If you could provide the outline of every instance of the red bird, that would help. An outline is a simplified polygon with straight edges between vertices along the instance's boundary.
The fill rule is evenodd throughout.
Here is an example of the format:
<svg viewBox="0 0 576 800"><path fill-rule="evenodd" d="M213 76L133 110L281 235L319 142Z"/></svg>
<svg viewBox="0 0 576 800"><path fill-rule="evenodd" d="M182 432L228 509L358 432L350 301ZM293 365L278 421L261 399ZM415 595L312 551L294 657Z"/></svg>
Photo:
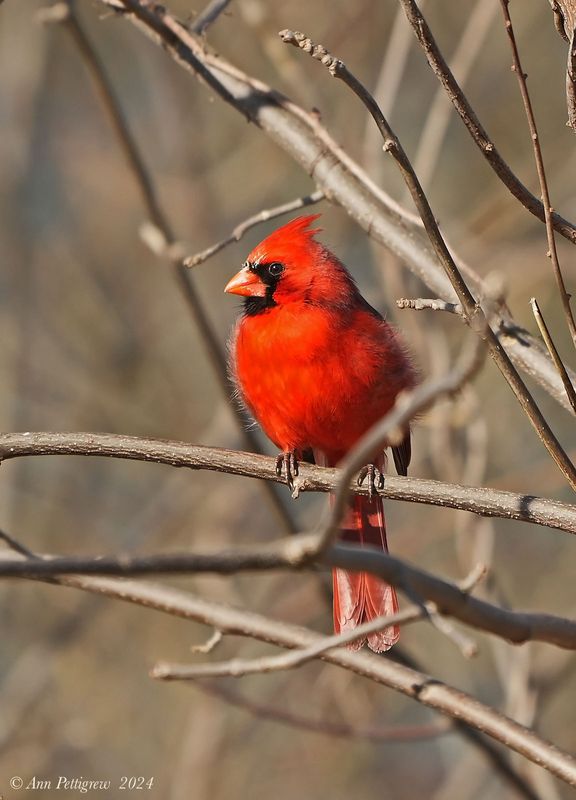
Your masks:
<svg viewBox="0 0 576 800"><path fill-rule="evenodd" d="M319 215L297 218L272 233L251 252L241 270L229 282L224 291L244 296L244 311L237 324L232 341L232 372L243 400L269 438L283 453L278 462L284 466L290 483L292 470L297 475L297 461L313 450L316 463L334 467L372 425L391 409L399 392L415 385L415 372L408 355L393 328L362 297L351 275L340 261L314 237L319 231L308 227ZM394 614L398 609L395 590L374 575L333 570L335 632L346 631L378 616ZM373 545L387 551L385 522L381 497L354 496L342 525L342 539ZM399 628L392 626L368 637L368 645L375 653L387 650L398 640ZM408 430L401 445L392 448L397 471L405 476L410 460L410 434ZM374 458L378 466L385 464L383 453ZM350 647L357 650L364 642L359 640Z"/></svg>

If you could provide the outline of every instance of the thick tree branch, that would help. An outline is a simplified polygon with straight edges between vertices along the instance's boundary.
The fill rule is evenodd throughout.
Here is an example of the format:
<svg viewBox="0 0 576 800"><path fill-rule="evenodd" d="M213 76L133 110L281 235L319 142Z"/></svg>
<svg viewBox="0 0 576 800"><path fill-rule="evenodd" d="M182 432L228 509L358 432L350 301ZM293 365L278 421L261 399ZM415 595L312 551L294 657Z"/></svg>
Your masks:
<svg viewBox="0 0 576 800"><path fill-rule="evenodd" d="M209 470L278 482L286 482L276 474L276 460L272 457L219 448L214 448L178 441L160 440L104 433L78 433L27 432L23 433L0 433L0 462L30 456L66 455L107 457L158 463L178 467ZM570 533L576 533L576 507L540 497L481 487L468 487L429 480L391 476L385 476L384 488L376 490L385 498L464 510L484 516L497 517L538 524ZM301 463L298 485L299 492L315 491L326 492L335 491L339 478L338 470ZM354 480L350 488L357 494L368 494L368 487L359 487Z"/></svg>
<svg viewBox="0 0 576 800"><path fill-rule="evenodd" d="M330 201L337 203L375 240L390 249L442 299L454 301L454 293L446 277L439 268L436 257L421 231L393 200L374 184L352 159L334 142L318 119L260 81L248 76L221 57L209 52L205 43L193 35L163 8L154 6L149 0L100 0L104 5L117 10L119 2L129 13L122 15L142 28L147 35L162 45L177 63L200 78L223 100L256 125L300 164ZM536 339L516 324L504 308L496 321L497 335L517 365L535 379L561 404L570 410L561 381L545 350ZM481 280L476 276L475 286L480 286Z"/></svg>
<svg viewBox="0 0 576 800"><path fill-rule="evenodd" d="M341 667L401 693L447 716L463 722L495 739L549 771L570 785L576 785L576 761L569 755L528 729L462 692L427 675L384 658L369 654L346 651L324 653L323 660ZM194 595L159 585L102 578L71 577L58 579L64 585L104 595L158 610L162 612L200 622L230 634L245 636L289 648L307 647L322 638L310 631L275 620L270 620L257 614L208 601Z"/></svg>

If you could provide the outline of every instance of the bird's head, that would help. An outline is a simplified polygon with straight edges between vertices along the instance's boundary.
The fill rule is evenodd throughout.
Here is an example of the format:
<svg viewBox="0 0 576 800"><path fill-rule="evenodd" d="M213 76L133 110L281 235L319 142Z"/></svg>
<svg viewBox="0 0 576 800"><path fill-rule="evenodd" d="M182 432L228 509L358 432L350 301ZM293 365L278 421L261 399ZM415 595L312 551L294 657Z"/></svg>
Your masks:
<svg viewBox="0 0 576 800"><path fill-rule="evenodd" d="M242 268L226 285L225 292L245 297L245 310L247 314L255 314L278 305L284 305L291 302L321 301L330 283L330 296L334 297L334 272L345 272L347 280L351 280L336 258L313 237L320 231L309 227L320 215L311 215L297 218L276 230L259 244L249 255Z"/></svg>

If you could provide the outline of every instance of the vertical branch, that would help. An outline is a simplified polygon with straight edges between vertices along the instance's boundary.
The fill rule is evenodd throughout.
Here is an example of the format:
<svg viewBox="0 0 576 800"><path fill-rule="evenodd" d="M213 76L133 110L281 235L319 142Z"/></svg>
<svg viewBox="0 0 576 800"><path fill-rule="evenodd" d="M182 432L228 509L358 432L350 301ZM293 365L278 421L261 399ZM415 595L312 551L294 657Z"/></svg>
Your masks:
<svg viewBox="0 0 576 800"><path fill-rule="evenodd" d="M434 38L430 29L415 0L399 0L403 8L431 68L441 83L475 143L500 180L528 211L543 221L545 220L543 203L523 185L504 160L478 118L468 99L457 82L445 60ZM552 218L554 228L572 243L576 243L576 231L571 223L567 223L554 211Z"/></svg>
<svg viewBox="0 0 576 800"><path fill-rule="evenodd" d="M572 407L576 413L576 392L569 375L555 345L547 326L538 304L535 298L531 298L530 302L535 319L543 339L562 380L567 396Z"/></svg>
<svg viewBox="0 0 576 800"><path fill-rule="evenodd" d="M537 127L531 101L526 82L526 75L523 71L509 11L509 0L500 0L507 33L513 56L513 70L516 74L531 136L538 177L542 196L548 245L547 255L552 261L555 276L559 291L564 314L574 347L576 347L576 325L570 304L570 294L567 292L560 265L556 246L552 216L553 210L551 203Z"/></svg>

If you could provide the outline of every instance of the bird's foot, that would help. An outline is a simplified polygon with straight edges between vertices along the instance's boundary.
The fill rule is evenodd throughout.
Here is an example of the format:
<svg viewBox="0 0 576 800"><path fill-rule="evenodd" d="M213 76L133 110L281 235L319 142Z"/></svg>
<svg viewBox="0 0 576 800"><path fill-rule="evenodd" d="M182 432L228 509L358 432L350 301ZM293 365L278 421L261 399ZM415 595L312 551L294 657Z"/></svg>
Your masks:
<svg viewBox="0 0 576 800"><path fill-rule="evenodd" d="M276 473L278 477L284 477L291 492L293 497L298 498L298 493L297 487L293 479L299 475L299 469L298 460L296 451L287 451L278 455L276 459Z"/></svg>
<svg viewBox="0 0 576 800"><path fill-rule="evenodd" d="M377 490L384 488L384 474L373 464L369 464L361 469L357 479L358 486L362 486L367 479L368 482L368 495L371 500L377 493Z"/></svg>

